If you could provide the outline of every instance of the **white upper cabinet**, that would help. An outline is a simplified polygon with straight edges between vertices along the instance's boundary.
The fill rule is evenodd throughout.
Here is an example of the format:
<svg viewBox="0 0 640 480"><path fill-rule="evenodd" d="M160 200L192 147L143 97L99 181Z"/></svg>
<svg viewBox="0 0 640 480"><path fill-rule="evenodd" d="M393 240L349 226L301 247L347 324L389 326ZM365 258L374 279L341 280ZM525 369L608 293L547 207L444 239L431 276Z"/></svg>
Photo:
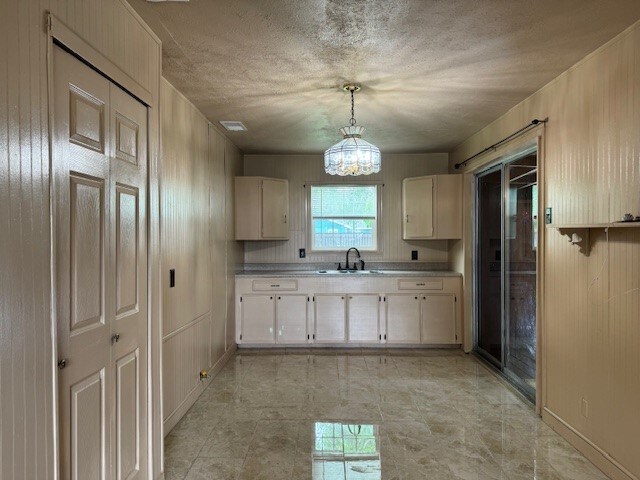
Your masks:
<svg viewBox="0 0 640 480"><path fill-rule="evenodd" d="M408 240L431 239L462 239L462 175L436 175L403 179L402 205L403 209L403 239Z"/></svg>
<svg viewBox="0 0 640 480"><path fill-rule="evenodd" d="M403 239L413 239L434 238L433 199L434 177L419 177L403 179Z"/></svg>
<svg viewBox="0 0 640 480"><path fill-rule="evenodd" d="M235 177L235 240L285 240L289 238L289 200L288 181L283 179L274 179L262 177Z"/></svg>

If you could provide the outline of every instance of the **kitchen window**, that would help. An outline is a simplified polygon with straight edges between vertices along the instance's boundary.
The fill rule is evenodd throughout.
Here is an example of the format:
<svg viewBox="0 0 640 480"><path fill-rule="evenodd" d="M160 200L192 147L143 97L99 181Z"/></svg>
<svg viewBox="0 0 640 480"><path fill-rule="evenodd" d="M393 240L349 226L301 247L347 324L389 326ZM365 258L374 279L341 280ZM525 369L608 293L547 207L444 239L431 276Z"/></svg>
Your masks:
<svg viewBox="0 0 640 480"><path fill-rule="evenodd" d="M311 250L316 251L342 251L354 246L362 251L378 251L379 201L379 185L312 185L310 193L310 200Z"/></svg>

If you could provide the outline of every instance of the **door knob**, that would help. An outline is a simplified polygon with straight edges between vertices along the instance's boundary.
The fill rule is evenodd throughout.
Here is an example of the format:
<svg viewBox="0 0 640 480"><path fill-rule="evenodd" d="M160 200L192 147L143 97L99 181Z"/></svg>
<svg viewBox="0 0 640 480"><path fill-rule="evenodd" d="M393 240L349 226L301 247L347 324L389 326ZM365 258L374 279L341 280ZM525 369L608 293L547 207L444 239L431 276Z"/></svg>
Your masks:
<svg viewBox="0 0 640 480"><path fill-rule="evenodd" d="M116 343L118 342L120 338L120 334L118 333L114 333L112 337L112 343Z"/></svg>
<svg viewBox="0 0 640 480"><path fill-rule="evenodd" d="M58 363L58 367L60 370L64 369L67 365L67 359L60 359Z"/></svg>

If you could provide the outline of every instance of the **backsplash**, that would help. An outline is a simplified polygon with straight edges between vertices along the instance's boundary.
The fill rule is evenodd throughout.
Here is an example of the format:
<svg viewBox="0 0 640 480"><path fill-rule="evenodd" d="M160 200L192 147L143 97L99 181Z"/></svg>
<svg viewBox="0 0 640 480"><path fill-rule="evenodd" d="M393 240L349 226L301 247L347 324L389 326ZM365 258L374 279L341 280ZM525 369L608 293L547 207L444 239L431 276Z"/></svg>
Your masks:
<svg viewBox="0 0 640 480"><path fill-rule="evenodd" d="M414 271L445 271L450 270L450 265L446 262L366 262L365 269L370 270L391 270ZM301 271L299 270L309 271L334 269L338 264L318 263L307 263L248 263L243 266L243 271L267 271L271 270L286 271Z"/></svg>

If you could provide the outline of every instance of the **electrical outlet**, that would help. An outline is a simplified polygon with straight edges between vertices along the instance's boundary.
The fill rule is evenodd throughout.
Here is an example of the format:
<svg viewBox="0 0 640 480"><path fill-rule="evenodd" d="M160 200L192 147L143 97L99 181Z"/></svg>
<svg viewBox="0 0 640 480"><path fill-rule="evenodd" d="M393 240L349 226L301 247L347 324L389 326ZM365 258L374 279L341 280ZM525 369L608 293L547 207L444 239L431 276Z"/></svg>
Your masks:
<svg viewBox="0 0 640 480"><path fill-rule="evenodd" d="M176 278L175 275L175 269L170 269L169 274L169 283L170 283L169 287L171 288L175 287Z"/></svg>
<svg viewBox="0 0 640 480"><path fill-rule="evenodd" d="M411 253L411 260L418 260L418 251L416 250L412 250Z"/></svg>
<svg viewBox="0 0 640 480"><path fill-rule="evenodd" d="M299 258L306 258L306 249L304 248L300 248L299 251Z"/></svg>
<svg viewBox="0 0 640 480"><path fill-rule="evenodd" d="M584 398L582 398L581 407L581 413L583 417L588 418L589 416L589 408L588 401Z"/></svg>

